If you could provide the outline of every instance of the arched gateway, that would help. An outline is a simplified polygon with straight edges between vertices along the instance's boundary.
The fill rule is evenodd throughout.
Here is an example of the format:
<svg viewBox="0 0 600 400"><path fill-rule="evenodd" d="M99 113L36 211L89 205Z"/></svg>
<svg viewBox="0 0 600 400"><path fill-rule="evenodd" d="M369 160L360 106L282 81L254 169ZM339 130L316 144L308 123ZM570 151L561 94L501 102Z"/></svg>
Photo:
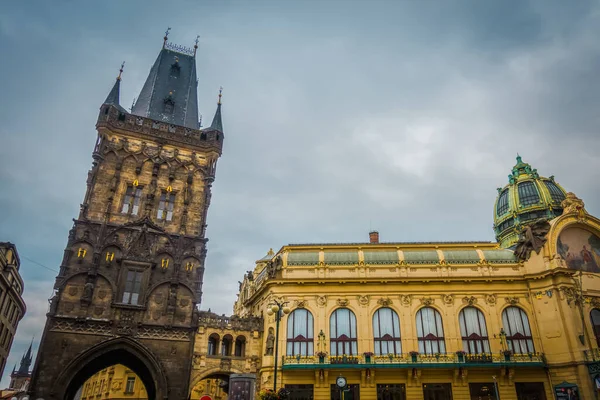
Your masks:
<svg viewBox="0 0 600 400"><path fill-rule="evenodd" d="M55 383L53 391L65 400L73 399L77 391L88 378L97 372L114 364L122 364L134 372L143 382L149 399L159 399L164 398L167 391L167 383L165 377L165 372L161 367L159 362L149 349L137 342L129 338L119 338L103 342L89 349L72 361L60 375Z"/></svg>
<svg viewBox="0 0 600 400"><path fill-rule="evenodd" d="M29 390L30 398L71 400L87 378L112 365L121 364L140 377L150 399L187 399L198 318L197 306L201 300L206 248L206 220L217 163L223 143L220 96L212 126L199 129L195 50L169 44L165 35L163 46L133 109L128 113L119 103L121 73L101 107L96 124L98 134L80 212L69 234L35 365ZM117 383L107 379L99 386L104 394Z"/></svg>

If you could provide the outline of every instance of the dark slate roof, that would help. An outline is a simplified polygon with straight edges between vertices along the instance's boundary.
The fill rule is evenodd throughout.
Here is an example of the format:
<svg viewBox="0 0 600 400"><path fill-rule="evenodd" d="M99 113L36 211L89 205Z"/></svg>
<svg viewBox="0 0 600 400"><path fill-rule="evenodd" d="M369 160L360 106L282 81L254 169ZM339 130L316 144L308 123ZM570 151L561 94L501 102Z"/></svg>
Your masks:
<svg viewBox="0 0 600 400"><path fill-rule="evenodd" d="M132 114L194 129L198 129L198 115L197 82L195 56L183 53L167 48L162 48L150 71L147 79L132 110Z"/></svg>

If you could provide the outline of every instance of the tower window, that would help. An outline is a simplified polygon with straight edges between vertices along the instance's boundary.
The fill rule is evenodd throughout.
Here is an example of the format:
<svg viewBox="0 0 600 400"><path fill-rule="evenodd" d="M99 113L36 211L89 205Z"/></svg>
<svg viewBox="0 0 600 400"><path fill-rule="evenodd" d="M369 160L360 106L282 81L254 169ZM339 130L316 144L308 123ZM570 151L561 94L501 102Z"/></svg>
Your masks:
<svg viewBox="0 0 600 400"><path fill-rule="evenodd" d="M555 183L551 181L545 181L545 184L547 188L548 189L553 202L561 203L565 198L565 195Z"/></svg>
<svg viewBox="0 0 600 400"><path fill-rule="evenodd" d="M174 204L175 194L171 192L164 192L161 194L157 216L157 220L163 220L170 221L172 220Z"/></svg>
<svg viewBox="0 0 600 400"><path fill-rule="evenodd" d="M139 304L139 299L141 288L142 275L142 271L128 270L122 299L122 303L135 305Z"/></svg>
<svg viewBox="0 0 600 400"><path fill-rule="evenodd" d="M523 182L518 184L518 191L520 204L523 206L526 206L539 203L540 199L535 185L532 181Z"/></svg>
<svg viewBox="0 0 600 400"><path fill-rule="evenodd" d="M138 186L128 186L124 198L121 213L133 215L138 215L140 202L142 193L142 188Z"/></svg>
<svg viewBox="0 0 600 400"><path fill-rule="evenodd" d="M509 207L508 198L508 189L505 189L500 195L498 199L497 206L497 216L501 216L507 212Z"/></svg>
<svg viewBox="0 0 600 400"><path fill-rule="evenodd" d="M172 96L171 92L168 97L164 99L164 112L167 114L172 114L174 109L175 102L172 97Z"/></svg>

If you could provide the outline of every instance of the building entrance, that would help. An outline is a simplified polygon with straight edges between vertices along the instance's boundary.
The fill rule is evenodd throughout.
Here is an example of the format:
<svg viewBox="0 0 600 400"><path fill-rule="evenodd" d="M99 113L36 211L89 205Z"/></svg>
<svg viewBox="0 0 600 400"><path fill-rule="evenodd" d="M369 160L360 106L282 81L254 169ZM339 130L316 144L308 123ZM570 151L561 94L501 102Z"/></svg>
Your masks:
<svg viewBox="0 0 600 400"><path fill-rule="evenodd" d="M518 400L546 400L546 397L543 383L539 382L527 382L525 383L515 383L515 387L517 395Z"/></svg>
<svg viewBox="0 0 600 400"><path fill-rule="evenodd" d="M289 391L289 395L288 400L313 400L314 396L313 392L313 385L309 384L292 384L288 385L285 385L285 389Z"/></svg>
<svg viewBox="0 0 600 400"><path fill-rule="evenodd" d="M333 384L331 386L331 400L360 400L360 388L358 384L348 384L342 391L337 385Z"/></svg>
<svg viewBox="0 0 600 400"><path fill-rule="evenodd" d="M428 383L423 385L423 390L424 400L452 400L452 393L451 384L447 383Z"/></svg>
<svg viewBox="0 0 600 400"><path fill-rule="evenodd" d="M406 400L405 388L405 384L377 384L377 400Z"/></svg>

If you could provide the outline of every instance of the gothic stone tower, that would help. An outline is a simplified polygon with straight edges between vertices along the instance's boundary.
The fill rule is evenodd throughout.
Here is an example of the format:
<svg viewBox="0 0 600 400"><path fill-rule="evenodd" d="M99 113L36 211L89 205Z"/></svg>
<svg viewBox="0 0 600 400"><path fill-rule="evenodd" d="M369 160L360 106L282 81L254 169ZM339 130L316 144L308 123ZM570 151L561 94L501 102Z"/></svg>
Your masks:
<svg viewBox="0 0 600 400"><path fill-rule="evenodd" d="M206 219L217 160L221 154L223 139L220 96L215 116L210 128L200 129L197 106L196 47L190 49L168 43L165 35L163 47L130 114L118 104L121 73L101 108L96 126L98 134L81 210L69 235L33 373L30 395L47 399L71 399L83 382L94 373L118 362L132 370L142 379L150 399L187 399L197 315L196 306L200 301L206 252Z"/></svg>

